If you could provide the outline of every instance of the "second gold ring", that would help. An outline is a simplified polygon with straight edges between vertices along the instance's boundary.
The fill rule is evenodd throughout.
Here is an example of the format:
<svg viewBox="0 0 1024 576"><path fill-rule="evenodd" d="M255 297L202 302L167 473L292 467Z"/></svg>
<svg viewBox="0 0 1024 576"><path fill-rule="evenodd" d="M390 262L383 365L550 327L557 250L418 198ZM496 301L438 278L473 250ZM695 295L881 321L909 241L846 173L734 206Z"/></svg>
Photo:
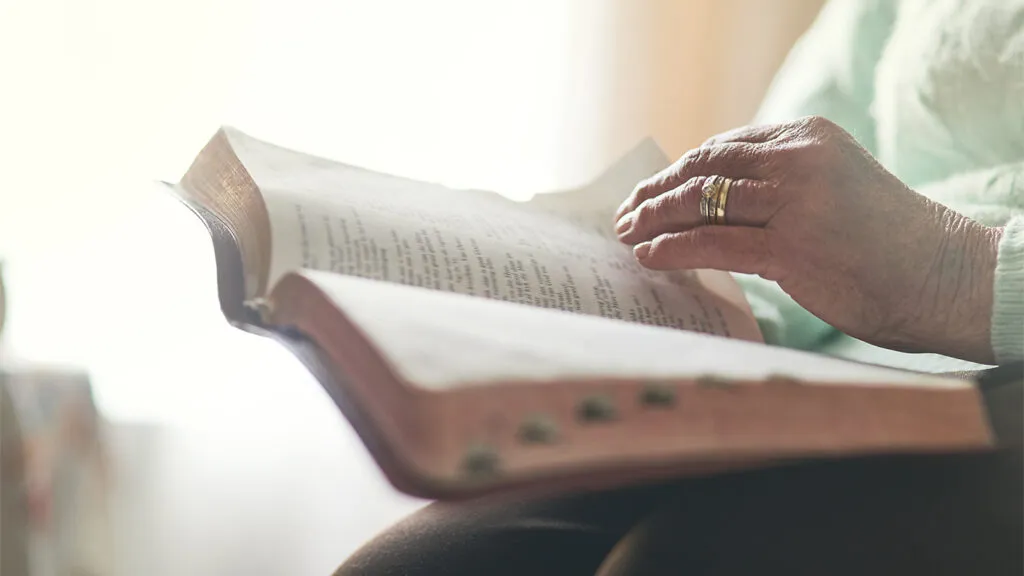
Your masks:
<svg viewBox="0 0 1024 576"><path fill-rule="evenodd" d="M705 225L726 225L726 207L728 195L732 180L719 176L711 176L705 182L701 190L700 212Z"/></svg>
<svg viewBox="0 0 1024 576"><path fill-rule="evenodd" d="M713 224L717 225L726 225L726 205L729 191L732 180L728 178L723 178L722 182L718 188L718 193L716 199Z"/></svg>

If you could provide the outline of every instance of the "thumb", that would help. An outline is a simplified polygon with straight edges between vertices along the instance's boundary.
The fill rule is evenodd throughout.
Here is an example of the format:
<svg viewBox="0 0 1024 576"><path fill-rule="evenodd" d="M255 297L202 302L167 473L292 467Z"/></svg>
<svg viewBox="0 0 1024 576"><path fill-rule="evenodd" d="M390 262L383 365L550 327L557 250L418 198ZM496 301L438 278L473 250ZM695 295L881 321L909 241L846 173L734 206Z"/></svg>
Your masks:
<svg viewBox="0 0 1024 576"><path fill-rule="evenodd" d="M767 247L765 230L761 228L720 226L703 226L688 231L663 234L648 242L641 243L634 247L634 254L641 266L658 270L685 269L713 269L748 274L763 275L769 266L770 253Z"/></svg>

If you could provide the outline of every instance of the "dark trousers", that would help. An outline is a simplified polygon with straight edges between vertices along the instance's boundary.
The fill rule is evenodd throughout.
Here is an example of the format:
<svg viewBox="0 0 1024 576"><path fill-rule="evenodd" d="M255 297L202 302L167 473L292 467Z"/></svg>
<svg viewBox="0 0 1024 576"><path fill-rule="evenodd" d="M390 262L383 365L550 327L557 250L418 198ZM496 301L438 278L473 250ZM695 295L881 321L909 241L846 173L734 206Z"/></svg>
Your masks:
<svg viewBox="0 0 1024 576"><path fill-rule="evenodd" d="M804 463L751 472L543 500L434 503L386 531L347 560L336 574L384 576L469 575L493 576L692 575L782 575L1019 576L1024 573L1024 460L1022 452L1024 401L1019 365L1014 373L986 382L986 403L1001 446L997 452L972 455L880 458Z"/></svg>

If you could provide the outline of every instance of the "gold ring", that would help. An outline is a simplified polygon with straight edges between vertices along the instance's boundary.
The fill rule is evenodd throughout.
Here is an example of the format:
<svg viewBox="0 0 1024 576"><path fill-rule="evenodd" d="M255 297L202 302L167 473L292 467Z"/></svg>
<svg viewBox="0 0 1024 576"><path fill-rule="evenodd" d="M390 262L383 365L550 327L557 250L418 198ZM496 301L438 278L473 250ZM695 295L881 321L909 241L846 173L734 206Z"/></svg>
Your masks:
<svg viewBox="0 0 1024 576"><path fill-rule="evenodd" d="M726 225L726 206L728 194L732 180L728 178L724 178L722 183L718 190L716 201L714 223L717 225Z"/></svg>
<svg viewBox="0 0 1024 576"><path fill-rule="evenodd" d="M718 176L712 176L707 178L702 188L700 207L701 215L706 226L713 223L716 213L716 208L713 207L712 202L720 193L722 177Z"/></svg>

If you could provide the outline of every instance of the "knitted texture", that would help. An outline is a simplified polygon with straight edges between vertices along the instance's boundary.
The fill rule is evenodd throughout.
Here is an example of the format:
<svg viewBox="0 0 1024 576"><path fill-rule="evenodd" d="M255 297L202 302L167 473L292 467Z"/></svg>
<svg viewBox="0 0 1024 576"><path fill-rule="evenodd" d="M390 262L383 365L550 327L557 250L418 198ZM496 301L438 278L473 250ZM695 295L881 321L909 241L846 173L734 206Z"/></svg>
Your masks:
<svg viewBox="0 0 1024 576"><path fill-rule="evenodd" d="M1024 359L1024 217L1016 217L1007 224L1000 244L995 279L995 291L993 303L991 337L993 350L998 363Z"/></svg>

